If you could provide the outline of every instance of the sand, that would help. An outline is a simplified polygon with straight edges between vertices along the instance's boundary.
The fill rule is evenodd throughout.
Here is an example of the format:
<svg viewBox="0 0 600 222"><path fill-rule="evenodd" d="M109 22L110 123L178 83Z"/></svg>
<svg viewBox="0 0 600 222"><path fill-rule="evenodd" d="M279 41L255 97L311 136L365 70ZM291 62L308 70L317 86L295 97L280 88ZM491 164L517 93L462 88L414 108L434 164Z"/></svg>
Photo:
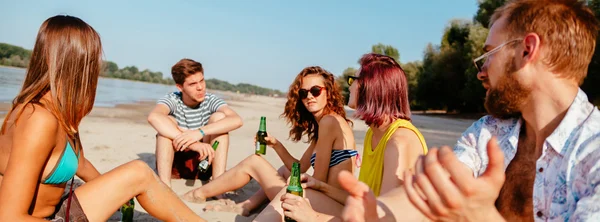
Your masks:
<svg viewBox="0 0 600 222"><path fill-rule="evenodd" d="M95 107L89 116L83 120L80 127L82 141L86 156L102 174L120 165L133 160L142 160L155 170L155 131L147 122L146 117L154 106L153 101L135 104L119 105L110 108L104 107ZM274 98L259 96L250 96L231 93L225 93L232 98L226 101L243 119L244 125L240 128L230 133L230 146L228 156L227 170L248 156L253 154L253 138L259 126L260 116L267 116L267 131L280 140L295 157L299 158L308 145L301 142L295 143L288 139L289 128L284 120L280 118L285 102L285 98ZM413 115L413 124L417 126L424 135L429 147L444 145L453 145L462 132L472 123L474 119L462 119L423 115ZM206 212L202 209L207 205L211 205L217 202L213 200L202 204L198 204L186 202L189 207L208 221L250 221L256 216L257 212L247 217L230 212ZM231 192L228 196L235 201L243 201L255 192L259 187L255 181L251 181L248 185L236 191ZM201 181L181 180L173 180L172 185L175 193L182 194L190 190L202 186ZM362 152L364 135L368 127L360 120L354 119L354 128L358 152ZM136 201L135 214L135 221L159 221L149 215ZM265 157L276 169L283 164L272 149L268 149ZM11 105L0 103L0 119ZM120 215L116 212L110 221L118 221ZM348 108L348 117L352 115L352 110ZM76 185L82 182L76 179Z"/></svg>

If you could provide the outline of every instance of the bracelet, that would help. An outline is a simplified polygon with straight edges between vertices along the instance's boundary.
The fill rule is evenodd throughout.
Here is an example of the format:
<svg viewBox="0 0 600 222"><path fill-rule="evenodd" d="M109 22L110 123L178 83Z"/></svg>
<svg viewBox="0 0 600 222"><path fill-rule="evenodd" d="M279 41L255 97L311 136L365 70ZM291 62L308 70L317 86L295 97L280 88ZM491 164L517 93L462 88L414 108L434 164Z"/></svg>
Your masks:
<svg viewBox="0 0 600 222"><path fill-rule="evenodd" d="M205 135L205 132L200 128L198 129L204 138Z"/></svg>

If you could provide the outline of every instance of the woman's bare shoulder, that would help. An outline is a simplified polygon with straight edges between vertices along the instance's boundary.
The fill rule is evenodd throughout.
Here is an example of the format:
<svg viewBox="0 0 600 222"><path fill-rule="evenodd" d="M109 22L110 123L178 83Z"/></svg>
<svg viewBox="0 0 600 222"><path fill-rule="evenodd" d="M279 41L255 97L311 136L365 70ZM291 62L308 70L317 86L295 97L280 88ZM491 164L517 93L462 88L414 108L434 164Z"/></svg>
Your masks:
<svg viewBox="0 0 600 222"><path fill-rule="evenodd" d="M342 117L340 115L336 114L326 114L328 115L324 115L319 122L319 126L349 126L348 122Z"/></svg>
<svg viewBox="0 0 600 222"><path fill-rule="evenodd" d="M406 128L398 128L390 138L387 144L386 149L393 148L397 150L401 153L412 152L422 152L421 143L418 136L415 132L410 129Z"/></svg>
<svg viewBox="0 0 600 222"><path fill-rule="evenodd" d="M25 105L18 105L15 110L10 116L7 124L13 128L17 130L22 129L42 128L46 131L55 132L59 125L57 118L48 110L42 106L37 104L29 104ZM20 108L22 111L20 115L18 115Z"/></svg>

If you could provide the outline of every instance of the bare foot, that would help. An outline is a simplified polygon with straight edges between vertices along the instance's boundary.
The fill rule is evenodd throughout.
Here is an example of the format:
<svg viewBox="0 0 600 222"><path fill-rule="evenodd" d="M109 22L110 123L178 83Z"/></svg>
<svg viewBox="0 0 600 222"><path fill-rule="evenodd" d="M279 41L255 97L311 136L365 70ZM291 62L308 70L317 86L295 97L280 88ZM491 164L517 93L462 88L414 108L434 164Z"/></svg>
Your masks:
<svg viewBox="0 0 600 222"><path fill-rule="evenodd" d="M231 192L228 192L221 194L208 198L210 200L221 200L234 199L237 195L233 192L229 191Z"/></svg>
<svg viewBox="0 0 600 222"><path fill-rule="evenodd" d="M252 210L246 207L249 202L247 201L243 201L245 202L242 202L238 204L236 204L236 207L240 209L241 209L241 211L240 215L245 216L246 216L246 217L250 215L250 211Z"/></svg>
<svg viewBox="0 0 600 222"><path fill-rule="evenodd" d="M189 202L196 203L202 203L206 202L206 199L201 197L198 197L194 195L194 190L190 191L179 197L182 199Z"/></svg>
<svg viewBox="0 0 600 222"><path fill-rule="evenodd" d="M207 205L204 209L204 211L223 212L231 212L243 215L243 208L237 206L234 201L222 199Z"/></svg>

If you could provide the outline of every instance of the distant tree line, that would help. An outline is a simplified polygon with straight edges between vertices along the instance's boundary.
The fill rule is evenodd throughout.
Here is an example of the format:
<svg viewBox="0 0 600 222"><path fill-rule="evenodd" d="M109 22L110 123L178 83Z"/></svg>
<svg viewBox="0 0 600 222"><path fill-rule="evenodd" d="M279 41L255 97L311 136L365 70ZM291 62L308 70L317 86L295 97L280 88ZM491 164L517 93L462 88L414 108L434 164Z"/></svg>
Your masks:
<svg viewBox="0 0 600 222"><path fill-rule="evenodd" d="M396 59L401 65L406 73L409 85L409 94L412 110L445 110L450 112L471 113L484 113L483 101L485 97L485 90L476 76L477 72L471 60L483 54L482 48L488 33L489 20L495 9L503 5L506 0L478 0L478 10L472 20L451 20L445 30L440 43L436 45L428 44L425 48L422 60L405 63L399 61L400 56L397 49L392 46L379 43L372 46L372 52L387 55ZM595 53L590 64L587 77L581 87L588 96L589 100L595 104L600 106L600 49L597 43ZM337 79L342 91L347 100L349 94L346 76L355 74L356 69L351 67L345 70ZM598 19L600 19L600 0L588 0L587 4L594 12Z"/></svg>
<svg viewBox="0 0 600 222"><path fill-rule="evenodd" d="M0 65L24 68L28 66L29 59L31 55L31 51L20 47L4 43L0 43Z"/></svg>
<svg viewBox="0 0 600 222"><path fill-rule="evenodd" d="M219 80L212 78L206 80L206 84L207 88L211 89L236 92L247 94L259 95L276 96L274 97L286 96L282 91L276 90L266 88L245 83L232 84L226 81Z"/></svg>
<svg viewBox="0 0 600 222"><path fill-rule="evenodd" d="M163 84L174 85L175 83L172 78L164 78L162 72L156 72L146 69L141 71L135 66L128 66L121 68L114 62L110 61L104 61L101 74L102 77L123 79ZM237 92L242 93L258 95L277 96L281 96L284 94L280 91L266 88L245 83L234 84L224 81L216 79L206 79L207 88L216 90ZM16 46L4 43L0 43L0 65L15 67L26 68L28 65L31 55L31 51L18 46Z"/></svg>
<svg viewBox="0 0 600 222"><path fill-rule="evenodd" d="M141 71L135 66L127 66L123 68L119 68L117 64L111 61L104 61L103 67L103 71L101 72L101 76L111 78L125 79L139 81L155 83L162 84L175 84L174 80L170 78L163 78L162 72L153 72L147 69Z"/></svg>

